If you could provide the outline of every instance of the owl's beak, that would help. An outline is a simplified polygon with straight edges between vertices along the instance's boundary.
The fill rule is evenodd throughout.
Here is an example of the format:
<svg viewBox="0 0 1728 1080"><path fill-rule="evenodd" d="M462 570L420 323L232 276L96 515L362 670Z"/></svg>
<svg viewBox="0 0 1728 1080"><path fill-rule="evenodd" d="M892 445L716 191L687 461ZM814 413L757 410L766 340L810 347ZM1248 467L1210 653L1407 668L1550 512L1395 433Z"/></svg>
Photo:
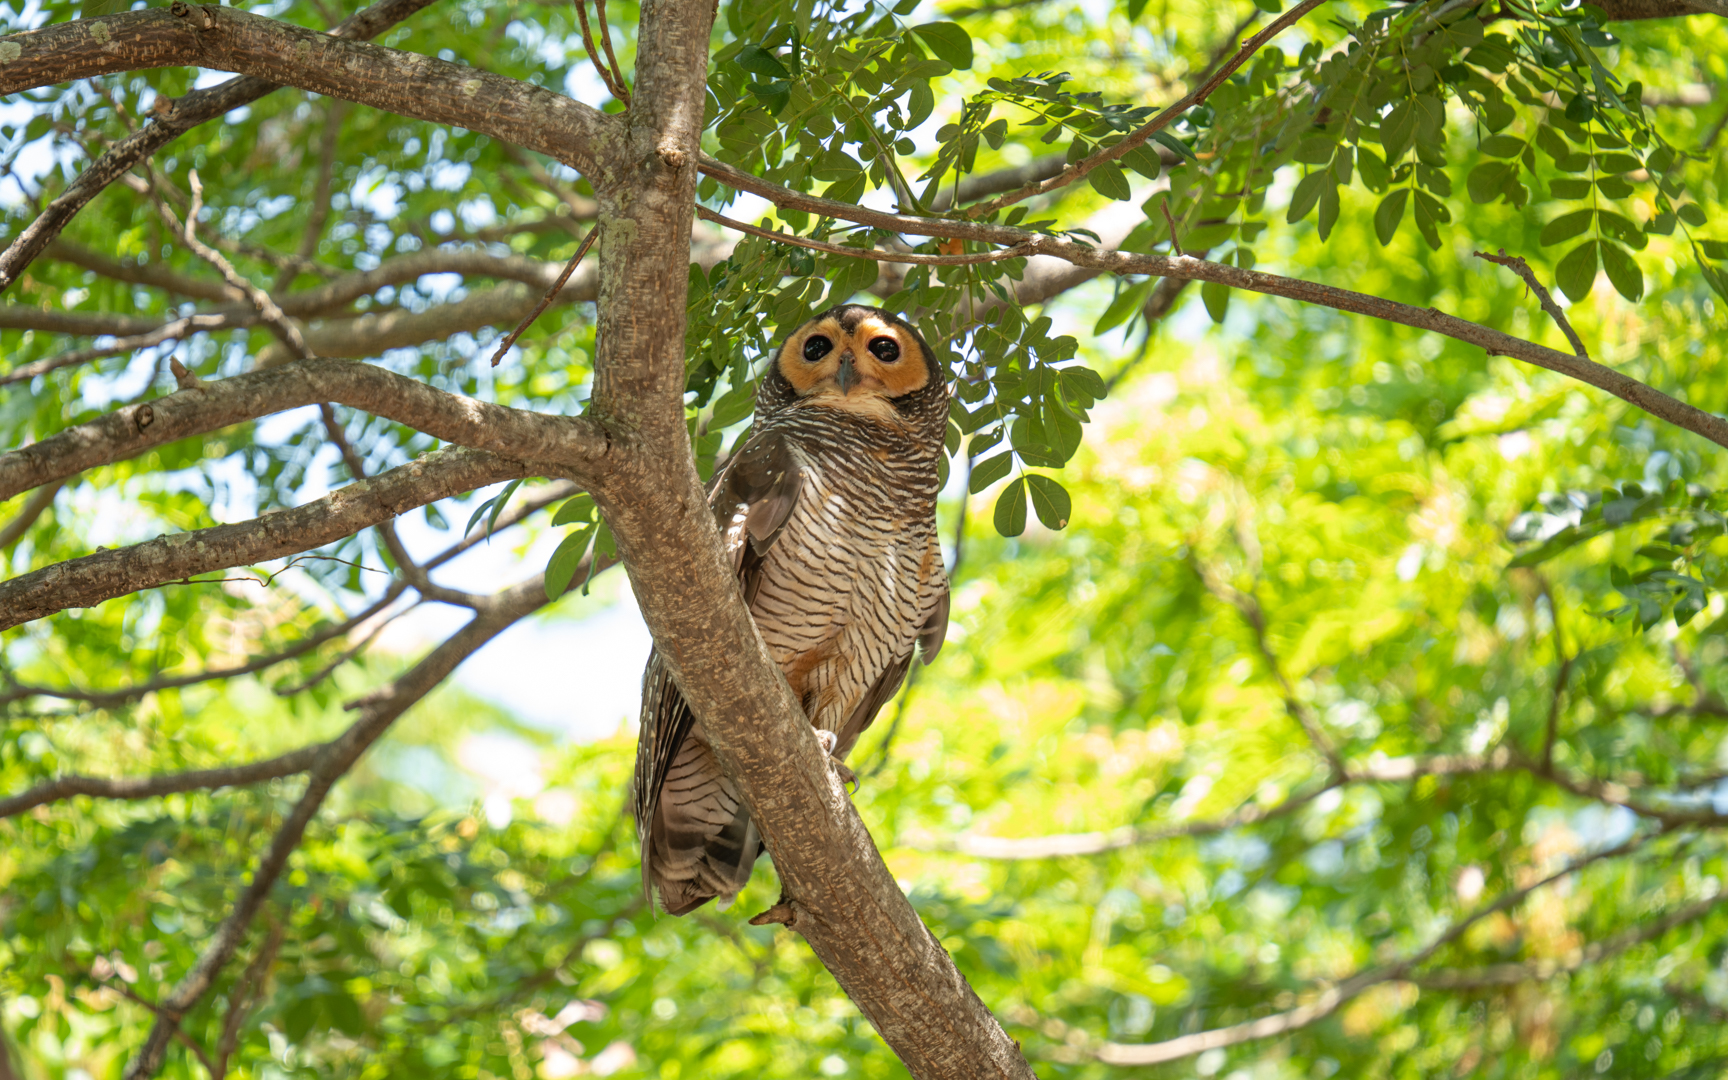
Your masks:
<svg viewBox="0 0 1728 1080"><path fill-rule="evenodd" d="M861 382L861 377L857 371L852 355L848 352L842 356L836 376L836 380L843 395L849 395L850 389Z"/></svg>

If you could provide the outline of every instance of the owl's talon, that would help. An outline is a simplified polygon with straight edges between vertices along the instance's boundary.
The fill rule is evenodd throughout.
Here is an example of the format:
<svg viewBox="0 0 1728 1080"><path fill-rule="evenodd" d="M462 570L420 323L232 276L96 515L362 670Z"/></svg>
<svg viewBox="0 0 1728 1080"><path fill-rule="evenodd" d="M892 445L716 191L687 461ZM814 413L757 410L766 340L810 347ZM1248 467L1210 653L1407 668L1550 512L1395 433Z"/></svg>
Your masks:
<svg viewBox="0 0 1728 1080"><path fill-rule="evenodd" d="M837 733L819 729L816 733L819 744L827 756L831 768L844 785L849 785L853 793L858 789L857 775L834 754L839 740Z"/></svg>
<svg viewBox="0 0 1728 1080"><path fill-rule="evenodd" d="M854 795L859 785L856 773L837 758L829 757L830 766L843 784L849 786Z"/></svg>

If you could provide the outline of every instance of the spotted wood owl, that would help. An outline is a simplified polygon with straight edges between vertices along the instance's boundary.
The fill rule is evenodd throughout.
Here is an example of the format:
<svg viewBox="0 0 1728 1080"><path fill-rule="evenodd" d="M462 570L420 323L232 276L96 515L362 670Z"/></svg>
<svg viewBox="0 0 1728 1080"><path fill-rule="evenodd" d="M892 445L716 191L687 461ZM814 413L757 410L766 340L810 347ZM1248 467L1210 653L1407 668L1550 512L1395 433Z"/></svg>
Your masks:
<svg viewBox="0 0 1728 1080"><path fill-rule="evenodd" d="M844 305L819 314L788 337L760 383L752 435L712 482L710 502L762 638L834 759L842 759L902 684L916 649L928 664L940 649L948 622L948 587L934 518L949 399L942 371L919 332L892 313L866 306ZM706 719L694 716L656 651L646 665L634 801L645 885L671 914L684 915L717 896L727 905L748 880L763 843L734 783L721 771L705 736Z"/></svg>

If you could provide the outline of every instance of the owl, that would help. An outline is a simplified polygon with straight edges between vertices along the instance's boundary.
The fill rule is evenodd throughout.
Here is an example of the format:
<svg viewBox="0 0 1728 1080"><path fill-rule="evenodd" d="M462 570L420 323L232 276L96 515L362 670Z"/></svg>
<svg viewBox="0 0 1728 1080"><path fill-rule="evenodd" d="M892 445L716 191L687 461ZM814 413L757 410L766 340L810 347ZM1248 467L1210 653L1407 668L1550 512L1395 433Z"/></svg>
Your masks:
<svg viewBox="0 0 1728 1080"><path fill-rule="evenodd" d="M928 664L942 647L950 601L934 516L949 404L943 372L919 332L894 314L868 306L844 305L819 314L786 339L760 383L752 435L713 480L709 498L744 596L769 651L831 756L839 763L902 684L916 650ZM673 915L683 915L720 896L723 909L745 885L763 843L734 782L721 771L704 732L707 719L694 716L656 651L645 668L634 803L645 887Z"/></svg>

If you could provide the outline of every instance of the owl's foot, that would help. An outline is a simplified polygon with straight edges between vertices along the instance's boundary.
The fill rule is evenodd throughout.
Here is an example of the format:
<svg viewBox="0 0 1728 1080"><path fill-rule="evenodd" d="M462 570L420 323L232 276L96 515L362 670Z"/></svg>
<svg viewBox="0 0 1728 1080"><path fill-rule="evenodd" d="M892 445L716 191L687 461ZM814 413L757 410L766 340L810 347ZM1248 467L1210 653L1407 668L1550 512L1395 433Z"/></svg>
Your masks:
<svg viewBox="0 0 1728 1080"><path fill-rule="evenodd" d="M820 745L827 756L831 768L844 785L849 785L854 794L858 787L857 775L834 754L838 741L837 733L825 730L818 730L816 734Z"/></svg>

